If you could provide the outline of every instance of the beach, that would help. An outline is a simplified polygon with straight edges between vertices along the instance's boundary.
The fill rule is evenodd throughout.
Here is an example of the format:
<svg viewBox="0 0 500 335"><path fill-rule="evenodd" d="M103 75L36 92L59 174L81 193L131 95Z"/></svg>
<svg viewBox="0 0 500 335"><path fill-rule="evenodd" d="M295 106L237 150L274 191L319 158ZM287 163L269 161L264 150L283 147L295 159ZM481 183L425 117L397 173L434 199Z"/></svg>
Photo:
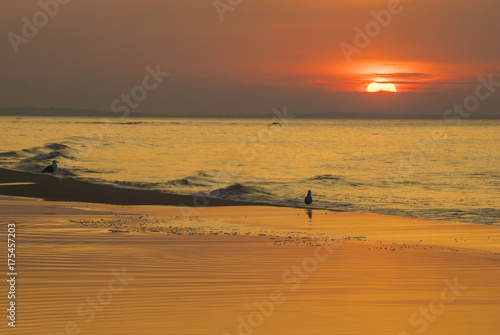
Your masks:
<svg viewBox="0 0 500 335"><path fill-rule="evenodd" d="M2 250L6 249L7 224L16 223L16 328L8 327L6 317L0 328L4 332L24 334L371 334L497 334L500 330L497 316L500 311L500 226L427 220L376 214L339 212L315 209L277 207L246 203L219 203L215 206L193 208L177 206L191 199L160 194L162 205L137 190L100 188L99 201L86 202L75 198L57 202L52 193L43 200L49 182L59 191L65 185L80 197L88 197L98 186L64 179L61 183L56 177L0 170L0 208L2 223ZM8 302L5 294L0 304L5 312ZM1 291L8 292L7 284L2 280Z"/></svg>
<svg viewBox="0 0 500 335"><path fill-rule="evenodd" d="M0 13L4 42L0 72L0 335L500 335L500 38L500 1L403 0L269 1L216 0L210 1L97 1L42 0L36 1L3 1Z"/></svg>

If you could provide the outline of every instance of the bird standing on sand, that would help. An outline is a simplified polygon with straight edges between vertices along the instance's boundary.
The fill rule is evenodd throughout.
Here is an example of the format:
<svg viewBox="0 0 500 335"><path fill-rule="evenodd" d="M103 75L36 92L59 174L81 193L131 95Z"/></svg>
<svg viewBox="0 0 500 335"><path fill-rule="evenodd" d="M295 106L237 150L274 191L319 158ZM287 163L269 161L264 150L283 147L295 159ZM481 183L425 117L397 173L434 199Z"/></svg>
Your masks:
<svg viewBox="0 0 500 335"><path fill-rule="evenodd" d="M52 165L47 166L42 172L43 173L52 173L56 172L58 168L57 164L58 162L54 160L52 161Z"/></svg>
<svg viewBox="0 0 500 335"><path fill-rule="evenodd" d="M308 193L306 197L305 198L305 203L306 205L310 205L313 201L312 199L311 190L308 190Z"/></svg>

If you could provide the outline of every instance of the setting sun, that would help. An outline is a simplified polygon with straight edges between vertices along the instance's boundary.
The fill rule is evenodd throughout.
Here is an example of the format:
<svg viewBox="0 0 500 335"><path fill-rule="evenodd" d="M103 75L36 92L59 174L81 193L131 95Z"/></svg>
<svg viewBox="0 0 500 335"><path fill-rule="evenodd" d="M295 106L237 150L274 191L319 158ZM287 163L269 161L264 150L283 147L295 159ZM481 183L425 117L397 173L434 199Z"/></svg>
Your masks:
<svg viewBox="0 0 500 335"><path fill-rule="evenodd" d="M379 92L381 91L392 92L396 93L397 91L396 87L394 84L390 83L373 82L369 84L366 90L366 92Z"/></svg>

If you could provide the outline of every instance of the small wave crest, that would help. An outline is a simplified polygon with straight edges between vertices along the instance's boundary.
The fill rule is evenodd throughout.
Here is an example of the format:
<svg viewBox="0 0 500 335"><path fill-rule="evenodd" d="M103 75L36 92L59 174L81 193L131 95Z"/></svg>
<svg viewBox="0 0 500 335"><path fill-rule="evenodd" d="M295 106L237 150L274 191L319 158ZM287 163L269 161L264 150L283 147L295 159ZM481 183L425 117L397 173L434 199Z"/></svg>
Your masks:
<svg viewBox="0 0 500 335"><path fill-rule="evenodd" d="M341 176L334 175L330 174L325 174L323 175L317 175L313 177L303 180L302 183L308 183L312 182L330 184L334 184L350 186L354 187L361 186L364 184L358 181L351 181Z"/></svg>
<svg viewBox="0 0 500 335"><path fill-rule="evenodd" d="M239 183L235 183L227 187L214 190L209 193L209 196L214 197L221 198L225 198L239 200L252 200L269 198L272 194L268 192L264 189L260 187L256 186L252 186L244 185Z"/></svg>
<svg viewBox="0 0 500 335"><path fill-rule="evenodd" d="M31 149L31 151L27 151L36 154L30 157L25 158L20 161L24 162L44 162L48 160L60 158L75 159L74 154L74 150L68 146L64 144L58 143L53 143L43 146L45 147ZM26 152L24 149L23 152Z"/></svg>
<svg viewBox="0 0 500 335"><path fill-rule="evenodd" d="M180 186L197 187L210 186L217 182L214 178L214 174L210 174L205 172L199 171L195 175L189 176L179 179L169 181L165 184L168 186L173 186L171 187Z"/></svg>
<svg viewBox="0 0 500 335"><path fill-rule="evenodd" d="M14 151L8 151L10 152L6 152L0 153L0 157L18 157L18 153Z"/></svg>
<svg viewBox="0 0 500 335"><path fill-rule="evenodd" d="M333 175L331 174L326 174L324 175L317 175L311 178L306 179L308 180L313 181L338 181L342 180L342 177Z"/></svg>
<svg viewBox="0 0 500 335"><path fill-rule="evenodd" d="M138 182L120 181L116 181L112 184L122 187L126 188L139 189L146 189L151 190L158 189L161 184L156 182Z"/></svg>

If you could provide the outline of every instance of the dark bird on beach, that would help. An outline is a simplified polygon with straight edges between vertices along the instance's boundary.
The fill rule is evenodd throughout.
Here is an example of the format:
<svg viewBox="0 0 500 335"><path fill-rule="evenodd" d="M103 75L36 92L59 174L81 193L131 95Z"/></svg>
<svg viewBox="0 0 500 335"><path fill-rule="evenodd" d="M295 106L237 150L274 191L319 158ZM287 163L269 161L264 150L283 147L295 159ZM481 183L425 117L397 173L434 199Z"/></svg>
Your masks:
<svg viewBox="0 0 500 335"><path fill-rule="evenodd" d="M58 162L54 160L52 161L52 165L47 166L42 172L43 173L52 173L56 172L58 168L57 164Z"/></svg>
<svg viewBox="0 0 500 335"><path fill-rule="evenodd" d="M308 190L308 193L306 197L305 198L305 203L306 205L310 205L313 201L312 199L311 190Z"/></svg>

